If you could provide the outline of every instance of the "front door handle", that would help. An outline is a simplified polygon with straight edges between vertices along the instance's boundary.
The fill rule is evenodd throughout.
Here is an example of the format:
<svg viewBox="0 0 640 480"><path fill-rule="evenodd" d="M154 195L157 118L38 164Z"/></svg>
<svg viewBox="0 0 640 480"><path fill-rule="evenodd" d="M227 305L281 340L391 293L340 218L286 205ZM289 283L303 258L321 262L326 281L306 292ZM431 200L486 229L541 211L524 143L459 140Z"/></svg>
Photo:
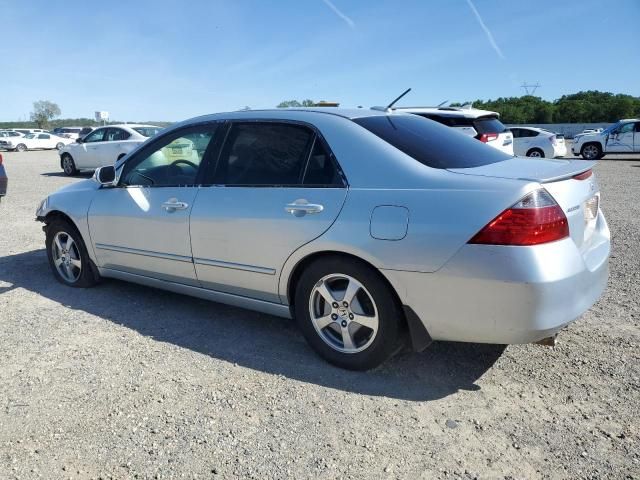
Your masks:
<svg viewBox="0 0 640 480"><path fill-rule="evenodd" d="M178 201L176 198L172 198L168 200L169 201L163 203L162 206L163 209L170 213L175 211L178 210L183 210L187 209L189 205L187 203Z"/></svg>
<svg viewBox="0 0 640 480"><path fill-rule="evenodd" d="M299 199L294 202L287 204L285 207L285 211L297 217L303 216L307 214L313 214L322 212L324 209L323 205L310 203L305 199Z"/></svg>

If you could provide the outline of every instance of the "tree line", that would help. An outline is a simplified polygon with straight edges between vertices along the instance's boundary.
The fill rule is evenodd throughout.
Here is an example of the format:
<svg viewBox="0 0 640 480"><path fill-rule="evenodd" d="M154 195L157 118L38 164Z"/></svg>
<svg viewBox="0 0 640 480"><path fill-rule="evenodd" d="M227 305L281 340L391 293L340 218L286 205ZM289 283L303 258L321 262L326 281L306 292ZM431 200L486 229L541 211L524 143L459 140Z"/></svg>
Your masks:
<svg viewBox="0 0 640 480"><path fill-rule="evenodd" d="M624 118L640 118L640 97L590 90L562 96L558 99L550 101L531 95L516 97L501 97L494 100L478 100L471 102L475 108L499 112L504 124L552 123L612 123ZM31 121L15 122L0 122L0 128L50 128L70 126L97 126L102 124L91 118L53 119L61 113L57 104L44 100L34 101L34 109L31 113ZM318 104L314 100L306 99L301 101L289 100L281 102L277 108L313 106ZM165 127L173 122L153 121L148 123ZM462 106L464 103L451 103L451 106ZM112 121L108 123L124 123Z"/></svg>
<svg viewBox="0 0 640 480"><path fill-rule="evenodd" d="M495 100L477 100L472 102L474 108L484 109L500 113L502 122L508 124L547 123L612 123L624 118L640 118L640 97L635 97L630 95L596 91L582 91L574 94L565 95L553 101L545 100L539 97L529 95L518 97L501 97ZM451 106L461 106L461 103L452 103Z"/></svg>

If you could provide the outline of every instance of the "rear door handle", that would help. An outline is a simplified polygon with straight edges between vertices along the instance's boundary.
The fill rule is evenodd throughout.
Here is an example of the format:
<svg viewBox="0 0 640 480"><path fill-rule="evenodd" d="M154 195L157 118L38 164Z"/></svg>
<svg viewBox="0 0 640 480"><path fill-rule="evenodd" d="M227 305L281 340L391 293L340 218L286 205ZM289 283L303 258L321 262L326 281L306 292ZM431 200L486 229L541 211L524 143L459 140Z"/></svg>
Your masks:
<svg viewBox="0 0 640 480"><path fill-rule="evenodd" d="M175 198L172 198L162 204L162 208L166 210L166 211L170 213L175 211L178 210L184 210L188 208L188 203L179 201Z"/></svg>
<svg viewBox="0 0 640 480"><path fill-rule="evenodd" d="M303 216L307 214L313 214L322 212L324 209L323 205L319 204L314 204L310 203L305 199L299 199L291 203L287 204L284 208L286 212L291 214L297 217Z"/></svg>

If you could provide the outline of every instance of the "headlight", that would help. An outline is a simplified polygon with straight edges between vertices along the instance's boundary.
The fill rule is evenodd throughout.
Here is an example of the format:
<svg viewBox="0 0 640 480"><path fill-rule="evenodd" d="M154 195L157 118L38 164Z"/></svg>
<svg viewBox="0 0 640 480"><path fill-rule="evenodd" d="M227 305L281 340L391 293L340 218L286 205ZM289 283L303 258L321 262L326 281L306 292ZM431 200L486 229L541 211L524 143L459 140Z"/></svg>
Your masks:
<svg viewBox="0 0 640 480"><path fill-rule="evenodd" d="M41 201L36 211L36 217L42 216L42 213L47 209L48 205L48 197L47 197Z"/></svg>

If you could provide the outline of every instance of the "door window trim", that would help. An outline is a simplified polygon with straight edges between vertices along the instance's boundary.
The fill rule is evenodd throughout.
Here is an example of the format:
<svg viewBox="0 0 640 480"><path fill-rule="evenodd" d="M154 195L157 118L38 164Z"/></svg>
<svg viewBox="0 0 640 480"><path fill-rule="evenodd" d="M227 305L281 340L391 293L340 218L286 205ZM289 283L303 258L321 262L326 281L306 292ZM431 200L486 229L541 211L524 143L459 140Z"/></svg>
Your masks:
<svg viewBox="0 0 640 480"><path fill-rule="evenodd" d="M233 119L225 121L225 130L214 156L203 175L201 186L205 187L220 186L227 188L348 188L348 181L338 161L326 140L316 126L307 122L297 120L283 119L275 119L255 118L253 119ZM305 152L305 156L304 163L299 180L298 184L244 184L240 185L236 184L214 183L215 175L220 164L221 156L224 149L227 143L229 134L235 124L277 124L301 126L311 130L312 136L311 140ZM317 141L321 142L335 168L343 185L323 185L313 184L305 185L303 182L310 161L314 146ZM209 183L204 181L208 179L212 180Z"/></svg>
<svg viewBox="0 0 640 480"><path fill-rule="evenodd" d="M137 163L143 161L150 155L159 149L159 144L166 146L165 142L166 138L175 136L175 140L183 135L191 133L199 132L204 128L214 126L216 127L213 137L209 143L200 162L194 183L186 185L144 185L145 188L157 188L194 187L201 186L204 173L208 167L210 157L219 149L219 139L222 135L218 133L219 129L223 128L224 121L216 120L193 124L189 125L165 132L157 137L153 137L153 140L127 158L125 162L118 166L119 172L117 188L141 187L141 185L122 185L123 178L135 167L126 167L141 158ZM220 132L224 135L226 132Z"/></svg>

